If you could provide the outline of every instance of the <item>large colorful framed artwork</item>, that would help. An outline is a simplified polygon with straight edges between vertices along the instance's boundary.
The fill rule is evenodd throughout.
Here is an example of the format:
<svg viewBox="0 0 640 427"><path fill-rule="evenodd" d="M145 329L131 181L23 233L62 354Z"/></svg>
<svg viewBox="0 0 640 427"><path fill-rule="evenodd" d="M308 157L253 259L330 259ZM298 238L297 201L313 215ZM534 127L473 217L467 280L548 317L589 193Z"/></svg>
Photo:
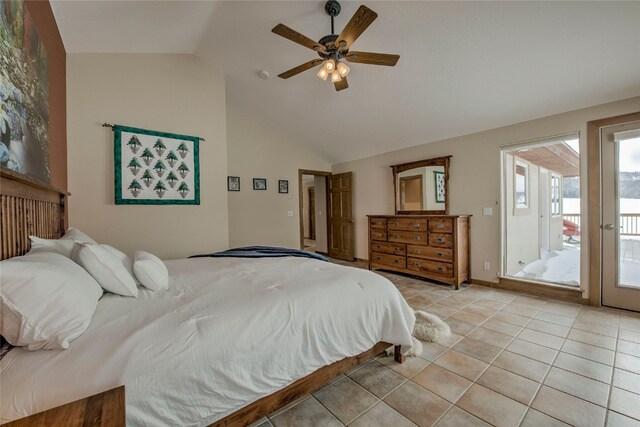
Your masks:
<svg viewBox="0 0 640 427"><path fill-rule="evenodd" d="M200 205L199 154L199 138L195 137L122 126L114 124L115 204L146 204L150 205L171 204L185 204Z"/></svg>
<svg viewBox="0 0 640 427"><path fill-rule="evenodd" d="M26 2L19 0L0 1L0 80L0 165L14 171L46 183L50 183L49 146L49 76L47 52L26 6Z"/></svg>

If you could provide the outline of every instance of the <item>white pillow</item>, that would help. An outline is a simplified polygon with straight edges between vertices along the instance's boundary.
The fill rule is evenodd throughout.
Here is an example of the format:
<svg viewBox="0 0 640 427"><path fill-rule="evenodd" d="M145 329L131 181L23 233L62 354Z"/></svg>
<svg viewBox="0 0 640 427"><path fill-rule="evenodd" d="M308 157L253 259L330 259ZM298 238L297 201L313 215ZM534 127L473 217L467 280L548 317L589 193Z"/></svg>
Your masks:
<svg viewBox="0 0 640 427"><path fill-rule="evenodd" d="M82 334L88 326L95 311L99 299L103 293L102 288L90 275L74 262L60 254L51 252L41 252L13 258L0 262L2 285L0 289L0 333L12 346L25 346L27 350L50 349L67 349L70 342Z"/></svg>
<svg viewBox="0 0 640 427"><path fill-rule="evenodd" d="M135 281L124 265L121 259L110 250L101 245L88 243L76 243L72 252L72 259L81 266L107 291L120 295L137 297L138 291Z"/></svg>
<svg viewBox="0 0 640 427"><path fill-rule="evenodd" d="M163 261L156 256L150 253L142 251L135 251L133 269L136 277L142 285L151 290L155 291L168 289L169 281L169 276L167 268Z"/></svg>
<svg viewBox="0 0 640 427"><path fill-rule="evenodd" d="M96 244L97 242L87 235L81 231L75 228L71 227L66 232L62 239L67 239L82 243L91 243Z"/></svg>
<svg viewBox="0 0 640 427"><path fill-rule="evenodd" d="M135 277L133 267L133 260L127 255L123 252L114 247L104 244L100 244L99 246L107 250L119 259L125 268L129 273L136 283L136 286L140 284L137 278Z"/></svg>
<svg viewBox="0 0 640 427"><path fill-rule="evenodd" d="M69 239L44 239L34 236L29 236L31 248L28 254L44 252L53 252L61 254L70 259L75 242Z"/></svg>

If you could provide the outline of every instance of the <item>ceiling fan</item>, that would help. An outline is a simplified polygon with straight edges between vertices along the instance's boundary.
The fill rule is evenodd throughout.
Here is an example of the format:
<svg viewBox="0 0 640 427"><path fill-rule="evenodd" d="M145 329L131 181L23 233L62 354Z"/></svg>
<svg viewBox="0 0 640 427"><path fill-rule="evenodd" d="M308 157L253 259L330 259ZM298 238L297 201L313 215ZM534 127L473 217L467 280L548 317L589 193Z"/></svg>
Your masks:
<svg viewBox="0 0 640 427"><path fill-rule="evenodd" d="M331 18L331 34L323 37L317 42L282 24L276 25L271 31L276 34L317 52L320 58L312 60L282 73L277 76L283 79L287 79L322 63L322 66L316 74L320 79L327 80L330 76L337 92L338 91L348 88L347 77L351 70L344 61L375 65L395 66L399 58L399 55L352 51L348 50L356 40L379 15L362 4L339 35L334 34L334 18L339 15L341 8L340 3L336 0L328 0L325 5L325 10Z"/></svg>

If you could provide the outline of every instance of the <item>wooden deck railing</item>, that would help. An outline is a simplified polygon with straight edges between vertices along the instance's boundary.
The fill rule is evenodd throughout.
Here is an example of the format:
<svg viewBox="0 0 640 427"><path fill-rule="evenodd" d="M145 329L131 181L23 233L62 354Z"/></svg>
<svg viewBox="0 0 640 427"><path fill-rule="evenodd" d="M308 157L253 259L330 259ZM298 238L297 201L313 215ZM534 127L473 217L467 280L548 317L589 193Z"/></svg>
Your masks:
<svg viewBox="0 0 640 427"><path fill-rule="evenodd" d="M620 233L621 236L640 236L640 214L621 214L620 217L621 232ZM563 214L563 219L576 223L580 227L580 214L572 213Z"/></svg>

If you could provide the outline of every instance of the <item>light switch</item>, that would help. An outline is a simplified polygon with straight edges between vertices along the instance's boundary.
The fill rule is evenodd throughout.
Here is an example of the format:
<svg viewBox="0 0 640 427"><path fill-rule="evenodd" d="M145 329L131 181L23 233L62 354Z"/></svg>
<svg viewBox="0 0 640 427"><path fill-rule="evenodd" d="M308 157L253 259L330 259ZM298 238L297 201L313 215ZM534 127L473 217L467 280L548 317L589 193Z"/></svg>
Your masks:
<svg viewBox="0 0 640 427"><path fill-rule="evenodd" d="M489 207L485 207L484 209L483 207L483 216L492 216L493 214L493 208Z"/></svg>

